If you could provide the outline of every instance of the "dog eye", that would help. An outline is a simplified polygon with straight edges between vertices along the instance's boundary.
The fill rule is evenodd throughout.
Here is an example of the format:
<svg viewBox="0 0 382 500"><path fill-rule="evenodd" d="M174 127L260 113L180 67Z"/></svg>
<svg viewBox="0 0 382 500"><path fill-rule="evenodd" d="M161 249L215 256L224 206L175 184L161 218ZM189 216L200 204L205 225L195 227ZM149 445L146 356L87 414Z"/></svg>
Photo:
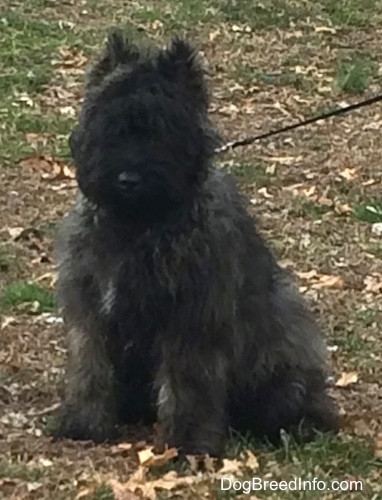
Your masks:
<svg viewBox="0 0 382 500"><path fill-rule="evenodd" d="M124 189L134 189L137 187L140 182L140 177L138 174L125 172L121 172L118 176L118 182L120 186Z"/></svg>

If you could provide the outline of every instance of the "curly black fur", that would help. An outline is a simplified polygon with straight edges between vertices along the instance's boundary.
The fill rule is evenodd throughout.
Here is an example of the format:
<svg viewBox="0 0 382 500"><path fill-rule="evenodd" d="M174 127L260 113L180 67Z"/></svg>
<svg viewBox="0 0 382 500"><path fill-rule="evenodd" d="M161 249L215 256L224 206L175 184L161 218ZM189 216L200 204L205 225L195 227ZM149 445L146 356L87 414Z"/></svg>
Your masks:
<svg viewBox="0 0 382 500"><path fill-rule="evenodd" d="M336 430L338 415L325 389L326 371L326 350L318 327L292 283L260 237L232 178L213 168L212 159L219 138L208 118L208 98L203 69L194 50L184 41L176 38L167 49L142 51L125 39L119 31L110 34L105 52L89 73L83 107L78 126L69 138L80 188L76 205L62 225L58 244L58 295L68 330L69 363L67 371L68 385L56 435L79 439L108 440L115 436L121 423L157 419L162 424L168 444L181 448L186 453L219 455L229 426L250 430L256 435L277 441L282 428L294 433L309 433L313 429Z"/></svg>

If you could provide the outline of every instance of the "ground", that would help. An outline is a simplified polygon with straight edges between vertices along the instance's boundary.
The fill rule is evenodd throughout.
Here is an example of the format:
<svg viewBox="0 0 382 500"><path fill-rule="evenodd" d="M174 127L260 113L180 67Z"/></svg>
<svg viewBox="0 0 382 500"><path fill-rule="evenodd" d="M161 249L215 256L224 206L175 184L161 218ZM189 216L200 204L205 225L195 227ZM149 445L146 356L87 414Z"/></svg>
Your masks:
<svg viewBox="0 0 382 500"><path fill-rule="evenodd" d="M143 2L115 0L28 0L0 0L0 421L0 498L25 499L138 499L143 492L151 498L185 498L364 499L382 499L382 333L382 236L377 226L382 220L380 131L382 123L382 110L379 104L218 156L217 165L233 172L246 193L263 232L284 266L296 272L301 288L321 321L328 343L333 374L331 391L341 410L342 429L338 436L317 436L316 442L302 447L285 438L283 448L276 450L234 435L228 443L222 475L288 481L294 478L327 480L325 491L284 491L258 490L245 497L244 491L220 491L219 473L210 469L197 475L194 464L146 467L152 430L134 428L121 445L96 446L91 443L53 442L47 432L50 415L57 406L62 388L65 357L64 329L55 306L53 241L56 224L72 204L76 186L67 145L67 135L76 118L88 58L98 51L108 27L116 23L138 38L149 38L162 43L175 33L185 34L197 44L208 60L212 93L211 115L227 140L276 128L379 92L382 69L382 2L378 0L267 0L261 3L250 0L148 0ZM363 491L350 484L347 492L330 491L330 481L362 480Z"/></svg>

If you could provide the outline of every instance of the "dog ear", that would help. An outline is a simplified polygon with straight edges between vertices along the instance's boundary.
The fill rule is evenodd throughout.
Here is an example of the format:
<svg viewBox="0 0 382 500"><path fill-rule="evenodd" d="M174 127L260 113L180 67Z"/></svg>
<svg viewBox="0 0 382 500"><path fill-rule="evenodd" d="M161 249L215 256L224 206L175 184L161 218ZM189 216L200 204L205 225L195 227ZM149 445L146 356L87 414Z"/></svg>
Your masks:
<svg viewBox="0 0 382 500"><path fill-rule="evenodd" d="M200 57L197 51L185 40L176 37L172 41L169 47L160 53L158 63L158 67L168 80L182 84L184 87L197 102L205 106L208 106L208 98L205 81L205 76L206 72L204 68Z"/></svg>
<svg viewBox="0 0 382 500"><path fill-rule="evenodd" d="M87 86L90 87L97 86L101 84L104 78L120 65L125 64L125 65L132 64L139 59L139 51L137 47L128 40L120 29L114 28L109 31L104 51L100 58L95 62L88 73L87 82Z"/></svg>

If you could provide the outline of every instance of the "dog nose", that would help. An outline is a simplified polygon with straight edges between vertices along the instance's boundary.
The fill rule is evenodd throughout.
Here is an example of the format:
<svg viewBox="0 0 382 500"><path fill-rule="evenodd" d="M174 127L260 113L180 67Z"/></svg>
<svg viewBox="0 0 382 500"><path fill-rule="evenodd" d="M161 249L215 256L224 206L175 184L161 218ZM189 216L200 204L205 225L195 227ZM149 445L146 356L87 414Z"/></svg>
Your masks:
<svg viewBox="0 0 382 500"><path fill-rule="evenodd" d="M118 181L121 186L125 189L135 189L138 185L140 182L140 176L137 174L125 172L121 172L118 177Z"/></svg>

